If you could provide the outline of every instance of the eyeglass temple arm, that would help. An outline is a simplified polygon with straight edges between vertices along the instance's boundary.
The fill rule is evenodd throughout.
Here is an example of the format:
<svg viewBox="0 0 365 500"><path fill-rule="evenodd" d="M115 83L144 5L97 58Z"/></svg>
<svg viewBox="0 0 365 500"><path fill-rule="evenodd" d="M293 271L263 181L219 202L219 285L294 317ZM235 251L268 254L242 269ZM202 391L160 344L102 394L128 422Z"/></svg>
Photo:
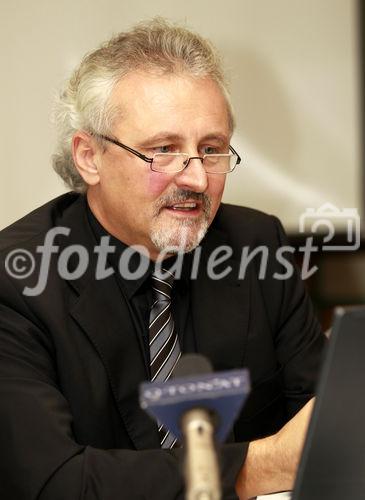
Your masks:
<svg viewBox="0 0 365 500"><path fill-rule="evenodd" d="M135 150L125 145L114 139L108 137L101 134L97 135L103 139L120 147L128 151L137 156L143 160L149 163L153 163L153 158L150 158Z"/></svg>
<svg viewBox="0 0 365 500"><path fill-rule="evenodd" d="M236 166L240 164L241 162L241 157L239 155L231 145L230 144L229 148L231 152L237 156L237 161Z"/></svg>

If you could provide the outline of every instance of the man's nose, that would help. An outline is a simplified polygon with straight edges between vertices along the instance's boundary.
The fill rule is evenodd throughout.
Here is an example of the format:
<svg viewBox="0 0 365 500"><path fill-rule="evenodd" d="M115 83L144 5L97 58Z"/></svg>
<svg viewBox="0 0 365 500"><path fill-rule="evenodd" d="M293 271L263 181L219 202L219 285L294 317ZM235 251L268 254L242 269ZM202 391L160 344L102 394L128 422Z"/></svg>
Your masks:
<svg viewBox="0 0 365 500"><path fill-rule="evenodd" d="M188 166L182 171L176 174L175 181L176 185L183 188L199 193L205 192L208 186L208 177L206 172L203 166L202 161L199 157L192 157L189 161Z"/></svg>

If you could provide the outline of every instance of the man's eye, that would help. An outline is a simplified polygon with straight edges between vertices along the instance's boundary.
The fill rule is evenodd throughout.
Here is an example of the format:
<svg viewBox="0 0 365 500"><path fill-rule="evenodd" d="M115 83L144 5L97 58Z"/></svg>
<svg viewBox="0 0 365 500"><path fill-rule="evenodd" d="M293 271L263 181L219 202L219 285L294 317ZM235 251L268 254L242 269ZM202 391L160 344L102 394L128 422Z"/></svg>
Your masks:
<svg viewBox="0 0 365 500"><path fill-rule="evenodd" d="M161 146L153 148L153 151L156 153L168 153L172 152L172 148L173 149L171 145L165 145Z"/></svg>
<svg viewBox="0 0 365 500"><path fill-rule="evenodd" d="M207 146L203 148L203 154L215 154L219 153L218 149L217 147Z"/></svg>

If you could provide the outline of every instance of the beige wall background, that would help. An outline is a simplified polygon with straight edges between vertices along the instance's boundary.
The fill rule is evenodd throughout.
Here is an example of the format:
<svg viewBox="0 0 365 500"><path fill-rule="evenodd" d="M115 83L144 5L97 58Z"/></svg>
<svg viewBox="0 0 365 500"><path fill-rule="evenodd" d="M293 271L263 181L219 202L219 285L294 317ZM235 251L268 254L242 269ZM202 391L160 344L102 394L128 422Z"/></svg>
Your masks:
<svg viewBox="0 0 365 500"><path fill-rule="evenodd" d="M225 201L251 206L279 215L288 230L297 230L299 215L308 207L316 208L328 201L339 207L361 207L358 57L356 0L226 0L222 2L207 0L157 0L153 2L113 0L15 0L0 3L1 108L0 143L1 147L0 228L66 190L51 168L50 158L54 143L54 131L49 117L54 96L63 81L84 54L112 35L143 19L159 15L181 22L212 39L223 54L230 74L233 100L236 112L237 128L232 143L244 158L244 166L228 177Z"/></svg>

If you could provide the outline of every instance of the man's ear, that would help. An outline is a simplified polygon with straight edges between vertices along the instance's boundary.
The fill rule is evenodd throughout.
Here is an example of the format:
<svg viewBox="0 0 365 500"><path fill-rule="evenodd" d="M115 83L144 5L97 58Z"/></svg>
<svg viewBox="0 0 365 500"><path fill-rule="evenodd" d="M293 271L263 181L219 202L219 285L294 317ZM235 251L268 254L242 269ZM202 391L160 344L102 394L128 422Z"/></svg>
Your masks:
<svg viewBox="0 0 365 500"><path fill-rule="evenodd" d="M99 183L99 175L97 165L97 155L98 151L96 142L89 134L83 131L77 131L74 135L72 141L72 154L74 162L78 172L85 182L87 184L91 186Z"/></svg>

